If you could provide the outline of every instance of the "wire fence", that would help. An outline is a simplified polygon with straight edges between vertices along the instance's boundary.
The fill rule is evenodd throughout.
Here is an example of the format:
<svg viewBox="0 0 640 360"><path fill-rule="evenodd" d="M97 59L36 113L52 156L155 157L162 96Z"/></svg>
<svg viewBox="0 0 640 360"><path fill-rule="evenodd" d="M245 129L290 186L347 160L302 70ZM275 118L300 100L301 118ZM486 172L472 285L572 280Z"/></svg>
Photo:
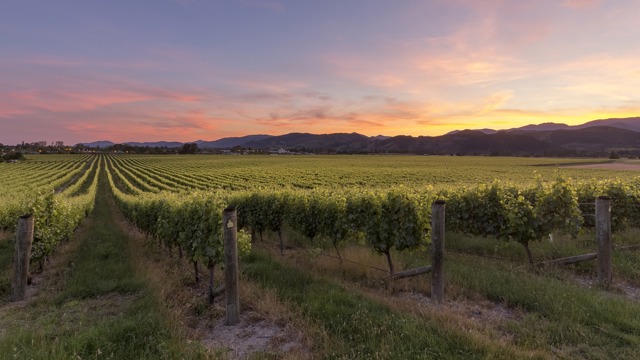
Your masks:
<svg viewBox="0 0 640 360"><path fill-rule="evenodd" d="M540 265L550 261L548 260L535 262L531 264L528 260L502 257L468 252L450 249L446 249L444 253L451 253L485 259L496 260L520 264L527 265ZM354 260L331 254L321 250L320 252L314 255L335 259L338 260L381 272L389 274L389 269L386 269L359 262ZM200 281L209 281L209 274L206 272L200 272L196 273L193 267L193 263L184 257L181 259L177 259L180 266ZM613 250L631 250L640 249L640 244L632 244L634 245L615 246ZM286 245L285 248L291 250L304 251L308 251L311 249L298 246L290 245ZM280 244L275 242L262 241L276 249L279 249ZM168 249L161 246L161 249L171 257L175 257L175 254Z"/></svg>
<svg viewBox="0 0 640 360"><path fill-rule="evenodd" d="M366 264L361 263L356 261L339 256L333 255L321 250L317 255L320 256L336 259L358 265L382 272L389 273L389 269L384 269ZM307 251L310 249L292 245L286 245L286 248L296 250L303 251ZM274 242L265 242L270 245L274 245L274 247L279 247L280 245Z"/></svg>
<svg viewBox="0 0 640 360"><path fill-rule="evenodd" d="M549 261L549 260L535 262L531 264L526 259L518 259L503 257L492 255L474 253L451 249L445 249L445 253L449 253L462 255L485 259L496 260L527 265L539 265ZM389 269L386 269L359 262L354 260L328 253L322 250L314 255L335 259L338 260L381 272L389 274ZM192 262L185 257L176 259L182 268L189 273L199 281L208 281L210 276L207 271L196 273ZM619 251L640 249L640 244L630 244L632 245L614 246L613 250ZM287 244L285 248L287 249L301 251L309 251L309 248ZM168 248L158 245L160 249L172 257L176 255ZM266 244L275 248L279 248L280 244L275 242L265 241L263 240ZM583 216L595 216L595 214L583 214ZM584 203L583 205L595 205L592 203Z"/></svg>
<svg viewBox="0 0 640 360"><path fill-rule="evenodd" d="M510 262L519 263L529 263L528 261L519 259L508 258L496 256L486 255L480 254L461 251L457 250L445 249L445 253L449 253L462 254L464 255L477 257L487 259L506 261Z"/></svg>

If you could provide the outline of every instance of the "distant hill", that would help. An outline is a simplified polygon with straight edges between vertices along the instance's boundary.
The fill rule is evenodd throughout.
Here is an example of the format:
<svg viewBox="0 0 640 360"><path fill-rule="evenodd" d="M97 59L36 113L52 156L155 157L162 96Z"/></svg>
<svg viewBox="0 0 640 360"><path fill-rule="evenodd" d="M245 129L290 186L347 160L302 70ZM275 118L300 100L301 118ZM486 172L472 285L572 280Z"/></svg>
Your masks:
<svg viewBox="0 0 640 360"><path fill-rule="evenodd" d="M343 152L366 151L374 141L367 136L356 133L313 134L307 133L291 133L283 135L270 137L259 141L247 142L246 146L261 148L266 148L275 149L279 148L305 150Z"/></svg>
<svg viewBox="0 0 640 360"><path fill-rule="evenodd" d="M145 147L157 147L176 148L183 147L181 146L185 143L179 142L174 142L161 141L157 142L128 142L124 143L132 146Z"/></svg>
<svg viewBox="0 0 640 360"><path fill-rule="evenodd" d="M390 153L444 154L454 154L469 155L473 154L484 155L524 155L540 153L554 148L553 144L538 140L530 136L499 132L492 134L486 134L482 131L472 130L464 130L459 132L436 137L417 137L399 136L380 142L376 147L378 151Z"/></svg>
<svg viewBox="0 0 640 360"><path fill-rule="evenodd" d="M616 118L595 120L581 125L573 126L556 123L546 123L499 131L488 129L454 131L441 136L398 136L390 137L381 135L369 137L358 133L340 133L326 134L292 133L277 136L265 135L254 135L224 138L213 141L195 141L200 148L230 149L237 146L272 151L282 148L293 151L306 152L339 153L393 153L483 155L556 156L603 156L615 151L623 155L640 156L640 117L620 119ZM139 146L176 148L181 147L183 142L128 142L129 145ZM85 146L107 148L115 144L109 141L99 141L85 144Z"/></svg>
<svg viewBox="0 0 640 360"><path fill-rule="evenodd" d="M177 148L182 147L183 143L179 142L174 142L160 141L158 142L129 142L121 143L133 146L144 147L158 147ZM97 142L85 143L81 143L85 146L90 147L97 147L104 148L111 147L117 144L110 141L95 141Z"/></svg>
<svg viewBox="0 0 640 360"><path fill-rule="evenodd" d="M563 130L571 128L569 125L560 123L543 123L541 124L533 124L525 126L518 128L507 130L510 131L544 131Z"/></svg>
<svg viewBox="0 0 640 360"><path fill-rule="evenodd" d="M274 150L280 148L291 150L300 150L338 153L342 152L357 153L388 153L490 155L547 156L603 156L612 151L625 151L636 156L640 155L640 133L610 126L594 126L582 129L568 128L559 130L510 132L504 131L489 134L476 130L466 130L435 137L421 136L417 137L407 136L396 136L381 140L375 140L359 134L331 134L319 135L303 133L295 133L272 137L261 141L249 143L246 146Z"/></svg>
<svg viewBox="0 0 640 360"><path fill-rule="evenodd" d="M390 138L390 136L378 135L376 136L371 136L370 139L373 140L385 140L389 138Z"/></svg>
<svg viewBox="0 0 640 360"><path fill-rule="evenodd" d="M640 117L631 117L629 118L614 118L597 120L591 121L581 125L573 126L578 129L598 126L608 126L612 127L640 132Z"/></svg>
<svg viewBox="0 0 640 360"><path fill-rule="evenodd" d="M640 117L632 117L630 118L615 118L595 120L579 125L571 126L560 123L547 123L527 125L523 127L506 130L504 131L510 131L514 132L521 131L547 131L560 130L583 129L593 127L600 127L604 126L633 131L640 132Z"/></svg>
<svg viewBox="0 0 640 360"><path fill-rule="evenodd" d="M451 135L459 133L465 131L477 131L481 132L485 134L494 134L498 132L497 130L485 128L483 129L476 129L472 130L468 129L462 130L455 130L450 132L444 135Z"/></svg>
<svg viewBox="0 0 640 360"><path fill-rule="evenodd" d="M102 140L104 141L98 141L87 143L80 143L83 145L87 147L88 147L97 148L95 147L106 148L114 145L116 144L110 141Z"/></svg>
<svg viewBox="0 0 640 360"><path fill-rule="evenodd" d="M635 148L640 149L640 132L632 131L610 126L594 126L577 129L540 132L532 135L536 139L553 144L564 149L574 149L577 151L606 151L614 149L630 149Z"/></svg>
<svg viewBox="0 0 640 360"><path fill-rule="evenodd" d="M195 142L201 148L232 148L238 146L243 146L248 143L251 142L263 140L272 137L272 135L247 135L249 136L237 137L228 137L213 141L205 141L199 140Z"/></svg>

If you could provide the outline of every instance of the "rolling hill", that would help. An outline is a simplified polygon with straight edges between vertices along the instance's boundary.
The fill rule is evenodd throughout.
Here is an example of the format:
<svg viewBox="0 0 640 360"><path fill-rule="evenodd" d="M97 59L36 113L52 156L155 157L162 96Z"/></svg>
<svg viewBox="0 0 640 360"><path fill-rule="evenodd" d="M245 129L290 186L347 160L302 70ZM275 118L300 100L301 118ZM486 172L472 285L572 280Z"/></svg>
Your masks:
<svg viewBox="0 0 640 360"><path fill-rule="evenodd" d="M499 131L488 129L454 131L441 136L398 136L390 137L381 135L370 137L356 133L313 134L309 133L291 133L277 136L265 135L253 135L224 138L213 141L195 141L201 149L228 149L239 147L269 151L283 149L301 152L342 153L398 153L431 154L490 155L539 156L604 156L614 151L624 155L640 156L640 117L595 120L581 125L572 126L556 123L546 123ZM175 148L182 147L182 142L130 142L125 144L142 147L158 147ZM110 140L83 144L90 147L107 148L114 145Z"/></svg>

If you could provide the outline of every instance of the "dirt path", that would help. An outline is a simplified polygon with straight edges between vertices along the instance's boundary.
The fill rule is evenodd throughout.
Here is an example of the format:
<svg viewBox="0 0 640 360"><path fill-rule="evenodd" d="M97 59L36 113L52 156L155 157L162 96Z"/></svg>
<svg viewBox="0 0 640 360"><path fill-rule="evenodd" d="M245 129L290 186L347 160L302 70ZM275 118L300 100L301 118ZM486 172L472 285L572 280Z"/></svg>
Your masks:
<svg viewBox="0 0 640 360"><path fill-rule="evenodd" d="M611 162L613 163L592 164L567 166L567 168L595 169L617 170L640 171L640 162Z"/></svg>

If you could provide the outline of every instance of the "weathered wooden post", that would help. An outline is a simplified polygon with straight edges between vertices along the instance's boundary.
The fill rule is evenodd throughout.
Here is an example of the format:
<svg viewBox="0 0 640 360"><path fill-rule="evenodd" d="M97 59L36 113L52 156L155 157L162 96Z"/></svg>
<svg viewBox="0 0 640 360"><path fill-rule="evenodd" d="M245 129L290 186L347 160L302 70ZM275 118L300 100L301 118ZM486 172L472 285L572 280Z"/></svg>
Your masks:
<svg viewBox="0 0 640 360"><path fill-rule="evenodd" d="M280 250L280 254L283 255L284 253L284 248L285 248L284 244L284 240L283 233L282 229L280 229L279 228L278 233L280 244L279 246Z"/></svg>
<svg viewBox="0 0 640 360"><path fill-rule="evenodd" d="M445 200L437 200L432 204L431 239L432 243L431 247L432 257L431 288L432 299L434 299L437 304L441 304L444 294L444 253L445 231Z"/></svg>
<svg viewBox="0 0 640 360"><path fill-rule="evenodd" d="M209 290L208 299L210 304L213 304L215 299L216 294L215 293L215 279L214 277L215 263L211 263L208 268L209 272Z"/></svg>
<svg viewBox="0 0 640 360"><path fill-rule="evenodd" d="M610 198L605 196L601 196L596 199L596 223L597 245L597 265L598 280L601 286L607 287L612 283L612 255L611 232L611 211Z"/></svg>
<svg viewBox="0 0 640 360"><path fill-rule="evenodd" d="M20 301L25 299L29 274L29 265L30 261L32 244L34 236L34 219L33 215L24 215L19 218L17 228L15 242L14 271L12 282L12 292L10 300L13 301Z"/></svg>
<svg viewBox="0 0 640 360"><path fill-rule="evenodd" d="M194 268L194 275L195 283L198 284L200 279L198 263L199 262L195 261L193 262Z"/></svg>
<svg viewBox="0 0 640 360"><path fill-rule="evenodd" d="M238 276L238 262L237 239L237 213L235 207L229 207L223 210L224 244L225 272L226 313L226 325L236 325L239 321L239 309Z"/></svg>

